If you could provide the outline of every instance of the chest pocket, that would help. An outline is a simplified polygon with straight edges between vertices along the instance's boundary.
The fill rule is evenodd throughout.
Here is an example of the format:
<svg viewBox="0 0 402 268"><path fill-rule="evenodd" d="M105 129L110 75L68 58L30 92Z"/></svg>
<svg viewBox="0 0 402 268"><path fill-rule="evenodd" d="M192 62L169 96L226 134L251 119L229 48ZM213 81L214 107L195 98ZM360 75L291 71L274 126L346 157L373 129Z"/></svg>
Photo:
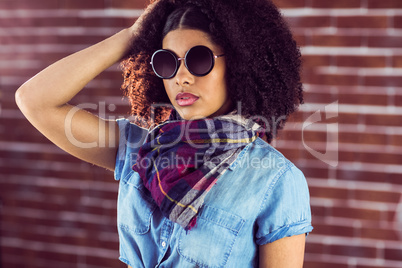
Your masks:
<svg viewBox="0 0 402 268"><path fill-rule="evenodd" d="M210 268L223 267L225 266L232 250L232 248L241 229L245 221L240 217L222 210L205 205L200 212L197 218L197 223L195 227L186 233L185 229L181 229L179 239L178 252L187 261L194 264L195 267L206 267Z"/></svg>
<svg viewBox="0 0 402 268"><path fill-rule="evenodd" d="M137 172L132 171L120 181L118 208L118 225L127 231L137 234L145 234L150 230L151 218L153 213L157 207L156 203L153 200L149 192L142 183L142 182Z"/></svg>

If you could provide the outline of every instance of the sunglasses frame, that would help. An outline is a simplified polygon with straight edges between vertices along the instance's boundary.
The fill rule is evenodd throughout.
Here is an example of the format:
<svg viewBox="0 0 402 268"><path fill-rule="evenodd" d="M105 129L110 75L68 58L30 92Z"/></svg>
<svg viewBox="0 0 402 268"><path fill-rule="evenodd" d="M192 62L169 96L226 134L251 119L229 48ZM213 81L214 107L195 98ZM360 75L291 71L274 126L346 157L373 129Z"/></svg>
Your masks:
<svg viewBox="0 0 402 268"><path fill-rule="evenodd" d="M180 61L184 60L184 64L188 71L193 75L199 77L205 76L209 74L213 69L215 64L215 59L219 58L220 57L225 56L225 54L218 55L214 55L210 48L207 47L202 45L198 45L189 49L186 53L184 57L178 57L173 51L166 49L160 49L154 52L152 56L150 64L152 65L153 72L154 72L157 77L164 79L170 79L176 76L178 70L180 66ZM210 69L205 73L200 75L195 73L188 68L187 61L187 57L189 53L192 49L197 48L197 47L201 47L206 48L210 55L212 59L212 63ZM168 77L164 77L158 74L155 69L153 61L155 56L155 55L160 52L166 52L172 55L175 60L175 70L172 75Z"/></svg>

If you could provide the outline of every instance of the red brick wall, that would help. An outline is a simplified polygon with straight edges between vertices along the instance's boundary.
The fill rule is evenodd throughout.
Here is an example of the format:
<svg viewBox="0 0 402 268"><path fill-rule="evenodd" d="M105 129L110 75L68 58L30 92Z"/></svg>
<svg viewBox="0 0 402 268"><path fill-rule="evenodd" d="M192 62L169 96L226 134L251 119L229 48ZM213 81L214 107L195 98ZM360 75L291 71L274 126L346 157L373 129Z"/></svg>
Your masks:
<svg viewBox="0 0 402 268"><path fill-rule="evenodd" d="M305 267L349 268L382 267L402 267L402 207L401 203L402 183L402 126L402 0L275 0L288 20L302 49L304 64L303 78L306 92L306 103L292 119L274 145L304 171L310 185L314 230L307 240ZM95 43L131 24L144 6L144 1L124 0L86 1L70 0L0 0L0 246L0 267L125 267L118 260L118 241L116 227L116 206L117 186L112 173L79 161L66 154L49 142L26 121L14 103L14 91L25 81L55 60ZM93 112L112 119L127 114L130 109L120 93L121 75L116 64L90 83L72 102L85 106Z"/></svg>
<svg viewBox="0 0 402 268"><path fill-rule="evenodd" d="M304 61L304 71L303 80L306 92L306 104L302 107L276 145L304 171L310 186L314 231L308 238L305 261L305 268L327 268L402 267L402 205L401 201L402 183L402 92L402 0L347 0L343 1L307 0L276 0L288 20L301 47Z"/></svg>

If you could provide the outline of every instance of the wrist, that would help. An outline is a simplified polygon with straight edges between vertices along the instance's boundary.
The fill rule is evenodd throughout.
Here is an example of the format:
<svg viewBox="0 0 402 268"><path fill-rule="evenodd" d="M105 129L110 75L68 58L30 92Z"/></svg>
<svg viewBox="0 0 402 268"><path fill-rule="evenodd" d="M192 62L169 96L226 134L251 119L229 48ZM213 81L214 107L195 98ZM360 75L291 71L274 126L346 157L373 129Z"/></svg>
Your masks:
<svg viewBox="0 0 402 268"><path fill-rule="evenodd" d="M127 28L120 31L106 40L105 45L108 47L101 49L104 51L109 51L116 62L117 62L125 57L126 57L129 52L131 45L133 37L133 35L129 28Z"/></svg>

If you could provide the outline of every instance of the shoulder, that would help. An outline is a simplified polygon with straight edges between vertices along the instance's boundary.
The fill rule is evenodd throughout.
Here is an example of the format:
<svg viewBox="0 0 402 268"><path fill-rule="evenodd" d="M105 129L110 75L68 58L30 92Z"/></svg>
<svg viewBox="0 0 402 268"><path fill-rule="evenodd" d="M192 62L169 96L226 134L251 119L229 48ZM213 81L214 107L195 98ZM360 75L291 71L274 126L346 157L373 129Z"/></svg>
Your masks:
<svg viewBox="0 0 402 268"><path fill-rule="evenodd" d="M232 164L229 168L233 171L237 169L247 170L250 172L262 175L265 177L269 174L271 175L278 176L282 174L288 170L296 166L289 160L280 152L272 146L263 140L258 137L256 140L245 147L239 155L237 159Z"/></svg>
<svg viewBox="0 0 402 268"><path fill-rule="evenodd" d="M280 152L272 146L259 138L241 151L239 156L230 168L233 181L241 181L242 191L252 193L254 198L258 199L260 209L263 210L265 206L275 206L278 202L289 203L294 203L294 200L309 202L309 192L307 182L303 172Z"/></svg>
<svg viewBox="0 0 402 268"><path fill-rule="evenodd" d="M218 202L220 205L225 204L225 209L230 209L235 203L236 209L242 216L245 212L250 218L252 213L258 214L267 203L277 203L271 198L274 194L280 197L280 192L288 192L290 188L296 188L302 184L304 189L305 181L304 176L300 170L280 152L267 143L260 139L257 140L249 144L241 151L236 159L218 181L216 186L213 187L206 198L212 202ZM253 209L250 209L250 204L253 204ZM291 198L291 196L281 197L282 198ZM231 189L229 192L224 189Z"/></svg>
<svg viewBox="0 0 402 268"><path fill-rule="evenodd" d="M247 154L248 159L246 161L251 168L267 181L267 174L270 174L269 187L265 189L267 190L266 195L272 194L272 191L288 190L301 191L308 191L306 179L302 171L297 167L279 151L271 145L261 139L257 139L250 147Z"/></svg>
<svg viewBox="0 0 402 268"><path fill-rule="evenodd" d="M307 181L302 171L298 168L281 153L270 145L261 141L257 141L258 146L255 147L255 153L250 152L250 155L255 155L267 160L266 168L262 168L258 175L267 183L262 197L260 201L259 210L256 222L258 227L257 235L257 244L261 245L275 241L284 237L297 235L310 232L312 230L311 221L310 196ZM271 174L268 178L266 174Z"/></svg>

